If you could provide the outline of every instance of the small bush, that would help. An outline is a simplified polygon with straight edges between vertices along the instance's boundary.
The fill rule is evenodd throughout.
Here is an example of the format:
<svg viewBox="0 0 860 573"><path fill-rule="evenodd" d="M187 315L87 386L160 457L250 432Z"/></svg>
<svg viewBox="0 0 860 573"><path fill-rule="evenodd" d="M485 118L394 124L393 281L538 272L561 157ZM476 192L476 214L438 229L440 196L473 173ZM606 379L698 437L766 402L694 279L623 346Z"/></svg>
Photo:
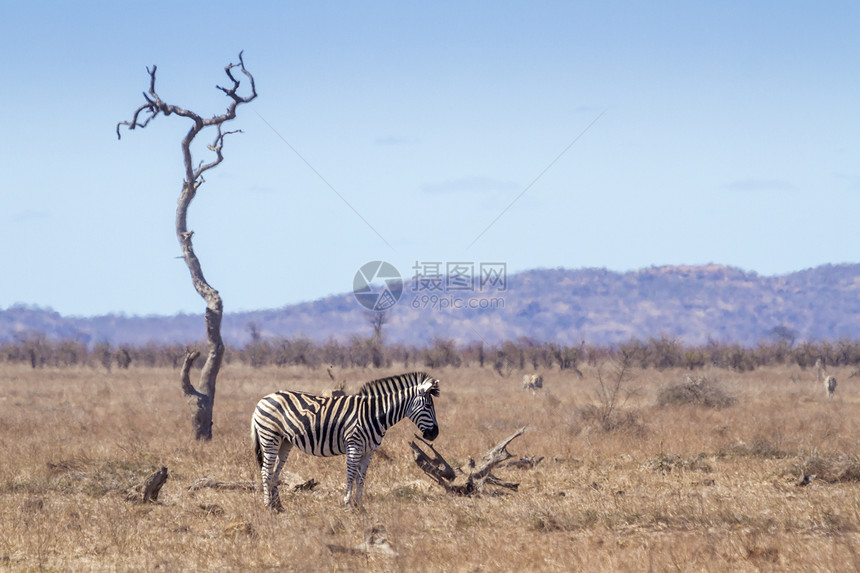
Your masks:
<svg viewBox="0 0 860 573"><path fill-rule="evenodd" d="M628 432L638 436L644 435L646 431L645 425L639 412L634 410L613 410L612 412L606 413L604 409L593 405L589 405L578 409L576 412L578 418L586 425L592 427L596 427L606 432Z"/></svg>
<svg viewBox="0 0 860 573"><path fill-rule="evenodd" d="M661 389L658 394L657 401L658 405L665 406L697 405L708 408L719 409L730 407L734 404L735 399L727 394L717 379L711 377L686 375L683 382Z"/></svg>
<svg viewBox="0 0 860 573"><path fill-rule="evenodd" d="M741 441L729 448L727 453L737 456L747 456L766 459L782 459L792 455L780 446L782 441L780 436L766 436L760 435L754 437L749 443Z"/></svg>
<svg viewBox="0 0 860 573"><path fill-rule="evenodd" d="M815 454L805 459L801 466L790 469L792 475L804 474L815 475L817 479L829 483L835 483L856 482L860 481L860 459L856 456L845 454L837 454L821 455Z"/></svg>
<svg viewBox="0 0 860 573"><path fill-rule="evenodd" d="M707 460L705 454L700 454L696 456L686 458L676 455L665 453L661 451L655 458L649 460L645 463L645 467L654 471L661 473L669 473L674 469L678 469L692 471L699 471L705 473L710 473L714 470Z"/></svg>

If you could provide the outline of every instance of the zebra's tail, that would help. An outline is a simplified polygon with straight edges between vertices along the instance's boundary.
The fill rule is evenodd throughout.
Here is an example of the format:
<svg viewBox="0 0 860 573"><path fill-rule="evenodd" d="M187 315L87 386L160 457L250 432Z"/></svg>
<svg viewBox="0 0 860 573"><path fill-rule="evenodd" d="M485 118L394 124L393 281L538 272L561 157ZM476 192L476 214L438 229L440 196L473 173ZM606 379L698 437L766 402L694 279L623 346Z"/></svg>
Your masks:
<svg viewBox="0 0 860 573"><path fill-rule="evenodd" d="M262 468L263 462L263 453L260 442L257 428L256 424L252 423L252 440L254 444L255 456L259 467Z"/></svg>

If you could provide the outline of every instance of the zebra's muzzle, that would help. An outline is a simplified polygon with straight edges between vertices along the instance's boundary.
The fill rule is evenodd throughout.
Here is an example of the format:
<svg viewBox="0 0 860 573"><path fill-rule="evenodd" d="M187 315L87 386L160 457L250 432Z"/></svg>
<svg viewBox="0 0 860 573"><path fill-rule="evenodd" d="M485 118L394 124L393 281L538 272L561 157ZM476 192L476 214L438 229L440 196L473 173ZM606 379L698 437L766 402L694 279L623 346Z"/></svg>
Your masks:
<svg viewBox="0 0 860 573"><path fill-rule="evenodd" d="M434 441L438 435L439 430L438 426L434 426L429 429L422 432L423 438L428 441Z"/></svg>

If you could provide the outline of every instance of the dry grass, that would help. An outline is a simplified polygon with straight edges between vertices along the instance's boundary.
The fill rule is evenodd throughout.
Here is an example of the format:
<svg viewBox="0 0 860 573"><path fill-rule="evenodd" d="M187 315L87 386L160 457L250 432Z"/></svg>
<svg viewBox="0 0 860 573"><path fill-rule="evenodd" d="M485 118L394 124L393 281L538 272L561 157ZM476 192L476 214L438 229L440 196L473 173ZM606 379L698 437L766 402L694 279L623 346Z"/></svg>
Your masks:
<svg viewBox="0 0 860 573"><path fill-rule="evenodd" d="M436 403L442 431L436 445L454 464L480 454L524 424L530 428L509 447L516 454L546 457L535 469L499 469L500 478L522 483L515 494L465 499L447 496L413 465L408 442L414 429L407 420L390 432L370 468L364 506L358 511L341 506L345 477L344 458L319 459L294 452L285 469L321 483L313 492L282 493L286 511L276 515L264 510L258 492L188 488L199 477L238 482L257 476L250 454L249 419L257 399L276 388L326 389L327 373L296 369L252 369L230 364L219 377L214 441L204 444L190 442L186 409L175 370L135 369L107 374L93 369L36 370L7 366L0 370L0 570L350 570L415 571L560 570L665 571L856 570L860 562L860 396L847 381L829 401L813 376L786 368L745 373L709 372L736 402L720 410L693 404L657 406L660 390L685 380L683 371L635 371L629 386L636 391L620 412L637 420L607 429L580 413L595 401L596 372L585 368L583 380L556 371L544 373L545 389L536 396L521 389L521 374L502 379L489 369L444 369L434 372L442 381L442 394ZM156 504L127 502L124 492L163 464L171 474ZM329 545L353 547L380 525L397 554L393 557L330 551ZM355 384L390 372L347 372ZM803 472L818 476L807 486L796 485Z"/></svg>

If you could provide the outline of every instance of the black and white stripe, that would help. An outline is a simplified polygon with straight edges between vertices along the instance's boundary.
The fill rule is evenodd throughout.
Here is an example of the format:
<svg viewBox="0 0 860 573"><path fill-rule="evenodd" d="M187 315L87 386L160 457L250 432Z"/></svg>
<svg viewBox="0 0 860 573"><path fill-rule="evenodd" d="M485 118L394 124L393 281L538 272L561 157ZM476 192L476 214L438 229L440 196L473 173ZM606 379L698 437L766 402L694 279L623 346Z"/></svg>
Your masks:
<svg viewBox="0 0 860 573"><path fill-rule="evenodd" d="M251 428L257 461L261 468L265 505L277 509L281 508L277 488L278 477L293 446L307 453L318 456L347 455L347 486L344 503L358 504L361 498L366 472L372 456L389 428L405 417L413 421L427 440L434 440L439 433L432 396L439 395L439 382L421 371L372 381L363 385L357 394L332 397L323 397L297 391L280 391L267 395L259 401L253 414Z"/></svg>

